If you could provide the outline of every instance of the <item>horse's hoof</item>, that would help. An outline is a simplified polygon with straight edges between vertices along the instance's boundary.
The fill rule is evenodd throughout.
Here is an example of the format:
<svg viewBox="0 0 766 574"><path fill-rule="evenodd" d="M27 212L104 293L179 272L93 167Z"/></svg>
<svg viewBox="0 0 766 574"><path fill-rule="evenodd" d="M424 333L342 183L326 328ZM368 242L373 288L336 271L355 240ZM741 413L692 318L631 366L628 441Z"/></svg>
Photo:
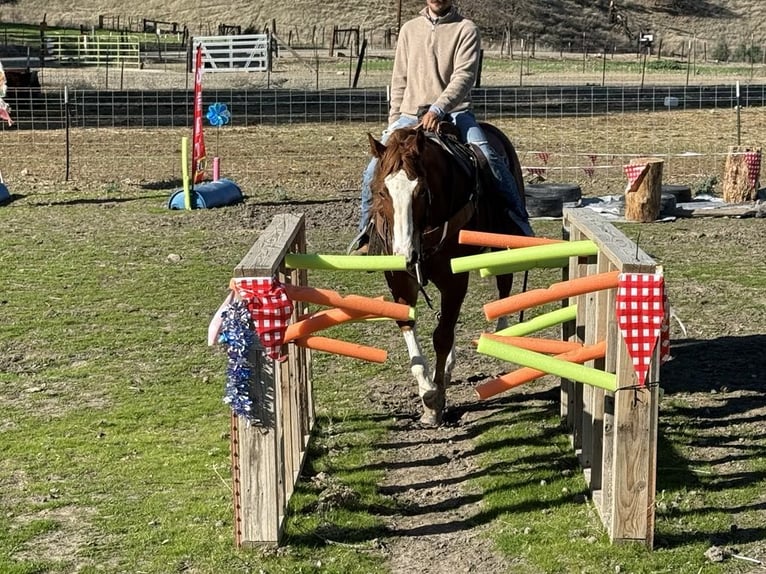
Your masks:
<svg viewBox="0 0 766 574"><path fill-rule="evenodd" d="M440 426L442 418L440 412L439 414L433 413L424 413L420 419L420 423L424 426L432 427L436 427Z"/></svg>
<svg viewBox="0 0 766 574"><path fill-rule="evenodd" d="M437 399L438 389L434 389L432 390L428 390L423 393L421 397L423 404L427 407L434 407Z"/></svg>

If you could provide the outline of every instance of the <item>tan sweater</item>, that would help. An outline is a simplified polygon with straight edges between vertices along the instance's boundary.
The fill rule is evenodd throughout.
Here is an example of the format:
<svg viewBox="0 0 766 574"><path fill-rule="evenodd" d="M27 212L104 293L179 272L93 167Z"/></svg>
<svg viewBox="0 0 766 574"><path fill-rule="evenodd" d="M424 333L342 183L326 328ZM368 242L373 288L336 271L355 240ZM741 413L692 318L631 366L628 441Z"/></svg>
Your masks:
<svg viewBox="0 0 766 574"><path fill-rule="evenodd" d="M478 70L480 50L480 36L478 28L472 21L464 18L454 9L433 24L428 16L428 11L425 7L418 16L406 22L401 28L397 44L391 84L391 105L389 115L389 124L403 114L416 116L419 106L435 105L446 112L461 111L470 108L470 92L474 85Z"/></svg>

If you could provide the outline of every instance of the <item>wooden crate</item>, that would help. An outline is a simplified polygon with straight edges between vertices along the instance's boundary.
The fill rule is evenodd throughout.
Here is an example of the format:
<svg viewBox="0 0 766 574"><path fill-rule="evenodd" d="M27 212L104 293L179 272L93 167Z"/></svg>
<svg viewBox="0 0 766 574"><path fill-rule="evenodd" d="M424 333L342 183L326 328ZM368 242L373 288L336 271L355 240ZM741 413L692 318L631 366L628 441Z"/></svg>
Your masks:
<svg viewBox="0 0 766 574"><path fill-rule="evenodd" d="M653 547L656 474L658 408L658 385L651 384L659 381L660 345L657 344L645 387L635 388L636 376L626 344L618 328L615 309L616 288L570 298L568 304L578 304L576 321L562 328L563 338L589 344L606 339L607 349L605 359L587 364L617 374L617 392L612 393L593 386L562 380L561 391L561 413L566 422L572 445L579 457L596 507L612 542L641 541L649 548ZM564 276L570 279L616 270L628 273L654 273L661 270L645 252L596 212L586 209L565 209L563 219L564 232L571 241L591 239L599 248L597 256L572 258Z"/></svg>

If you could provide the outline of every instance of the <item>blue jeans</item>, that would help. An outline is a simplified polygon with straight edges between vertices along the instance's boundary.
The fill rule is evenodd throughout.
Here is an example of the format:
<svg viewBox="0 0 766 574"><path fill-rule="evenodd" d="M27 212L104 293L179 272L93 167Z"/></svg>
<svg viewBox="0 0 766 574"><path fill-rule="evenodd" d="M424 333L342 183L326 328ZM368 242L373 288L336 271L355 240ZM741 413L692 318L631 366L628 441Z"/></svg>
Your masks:
<svg viewBox="0 0 766 574"><path fill-rule="evenodd" d="M450 114L459 132L462 141L474 144L481 149L488 161L491 170L500 187L508 205L508 214L520 228L525 235L533 236L527 212L522 202L516 182L506 162L495 151L489 143L484 132L477 122L472 112L467 110ZM365 230L369 222L369 214L372 202L371 183L378 158L373 158L365 169L362 180L360 233ZM403 115L388 126L383 132L381 141L384 145L391 133L398 128L415 126L418 122L416 117Z"/></svg>

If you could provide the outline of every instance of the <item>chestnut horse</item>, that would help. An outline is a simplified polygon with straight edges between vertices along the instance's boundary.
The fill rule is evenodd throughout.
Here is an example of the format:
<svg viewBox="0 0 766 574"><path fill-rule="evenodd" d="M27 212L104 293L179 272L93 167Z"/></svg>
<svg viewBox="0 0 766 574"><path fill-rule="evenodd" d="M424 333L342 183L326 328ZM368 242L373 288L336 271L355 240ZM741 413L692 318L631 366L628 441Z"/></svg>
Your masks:
<svg viewBox="0 0 766 574"><path fill-rule="evenodd" d="M461 160L435 137L418 128L402 128L392 133L385 145L369 134L371 152L378 160L372 183L373 204L371 212L370 253L404 255L407 261L408 271L385 272L385 276L394 300L415 307L421 287L431 280L441 293L438 322L432 336L436 362L432 373L420 346L414 321L399 322L409 353L411 370L417 382L424 409L421 421L426 424L437 425L441 423L454 360L453 350L456 325L469 283L468 273L452 274L450 259L479 253L483 248L459 244L458 233L462 229L518 234L522 233L506 214L505 202L496 190L491 172ZM523 201L524 184L518 157L510 141L494 126L481 124L494 148L508 160ZM501 299L511 293L513 275L497 276L498 295Z"/></svg>

